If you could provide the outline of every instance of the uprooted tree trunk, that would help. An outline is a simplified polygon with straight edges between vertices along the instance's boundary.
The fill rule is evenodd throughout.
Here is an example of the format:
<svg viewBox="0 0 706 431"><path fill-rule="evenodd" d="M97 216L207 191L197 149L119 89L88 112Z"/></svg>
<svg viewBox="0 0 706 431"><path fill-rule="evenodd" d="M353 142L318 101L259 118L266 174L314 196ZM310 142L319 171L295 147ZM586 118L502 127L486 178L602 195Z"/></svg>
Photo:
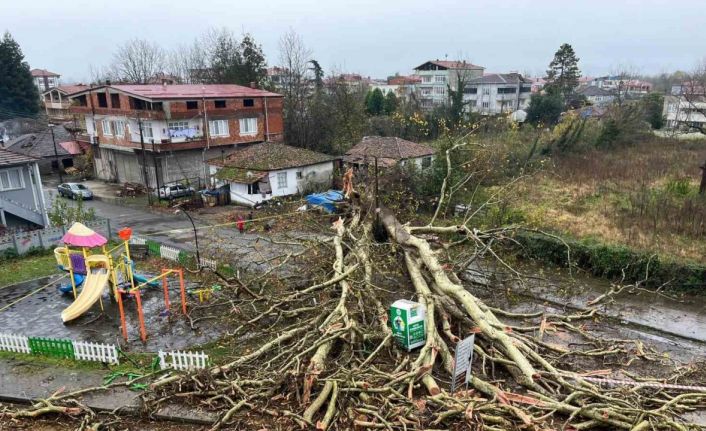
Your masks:
<svg viewBox="0 0 706 431"><path fill-rule="evenodd" d="M238 338L248 332L250 348L200 374L173 373L154 380L144 397L148 410L178 398L219 413L220 418L211 429L256 427L247 421L276 422L281 429L307 427L319 429L412 429L435 428L500 430L515 429L688 429L693 426L679 421L679 414L704 405L706 392L680 393L633 388L628 391L595 386L567 366L571 356L602 360L609 357L649 360L656 358L632 340L603 340L586 332L576 321L593 318L592 311L568 316L539 313L518 314L492 307L474 295L444 263L446 246L435 249L421 234L428 231L440 236L462 235L479 250L488 250L491 239L464 226L412 228L400 223L389 209L378 213L390 240L384 244L372 241L372 225L364 213L357 213L347 225L342 219L335 223L333 241L316 245L312 259L302 266L302 271L318 268L327 276L309 280L307 286L291 287L250 298L232 298L226 303L229 308L241 303L241 324L230 335L236 346ZM426 342L419 350L408 353L392 345L385 308L398 298L414 298L426 307ZM459 339L472 332L477 334L472 386L475 390L449 394L447 383L453 370L453 351ZM547 341L547 334L561 331L584 340L569 347ZM47 405L39 405L15 415L41 415ZM257 280L263 290L267 280Z"/></svg>

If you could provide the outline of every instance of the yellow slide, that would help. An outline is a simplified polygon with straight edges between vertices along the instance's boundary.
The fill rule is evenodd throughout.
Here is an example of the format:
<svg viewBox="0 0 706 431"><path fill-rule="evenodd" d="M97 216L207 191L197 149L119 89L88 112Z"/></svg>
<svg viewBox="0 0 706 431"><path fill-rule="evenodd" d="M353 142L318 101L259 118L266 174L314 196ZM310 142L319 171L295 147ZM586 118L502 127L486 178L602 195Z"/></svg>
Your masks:
<svg viewBox="0 0 706 431"><path fill-rule="evenodd" d="M87 275L83 285L81 292L73 303L62 312L61 317L64 323L76 319L89 310L93 304L99 300L104 289L109 280L109 260L107 256L101 255L93 255L86 258Z"/></svg>

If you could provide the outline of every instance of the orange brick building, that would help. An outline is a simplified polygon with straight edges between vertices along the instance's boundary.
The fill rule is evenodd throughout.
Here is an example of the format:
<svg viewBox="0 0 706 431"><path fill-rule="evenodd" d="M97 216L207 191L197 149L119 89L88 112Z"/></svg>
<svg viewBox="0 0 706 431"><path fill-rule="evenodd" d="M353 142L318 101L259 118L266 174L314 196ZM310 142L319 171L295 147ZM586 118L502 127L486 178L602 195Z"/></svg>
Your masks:
<svg viewBox="0 0 706 431"><path fill-rule="evenodd" d="M225 157L237 148L267 141L281 141L283 131L282 96L271 92L235 85L112 85L108 83L70 95L72 103L70 113L84 116L87 134L84 139L93 144L94 164L97 177L108 181L141 183L153 188L174 182L199 180L203 185L208 179L208 170L205 161L217 157Z"/></svg>

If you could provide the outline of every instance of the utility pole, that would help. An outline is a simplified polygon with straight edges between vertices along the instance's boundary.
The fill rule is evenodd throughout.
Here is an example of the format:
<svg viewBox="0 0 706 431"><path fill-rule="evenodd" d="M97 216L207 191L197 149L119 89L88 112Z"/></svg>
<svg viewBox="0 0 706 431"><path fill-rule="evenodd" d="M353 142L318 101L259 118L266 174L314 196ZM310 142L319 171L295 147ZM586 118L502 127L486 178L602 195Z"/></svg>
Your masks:
<svg viewBox="0 0 706 431"><path fill-rule="evenodd" d="M140 135L140 140L142 152L142 159L143 175L148 198L148 204L152 206L152 201L151 194L149 188L149 184L147 172L146 161L146 152L143 133L143 127L141 117L138 117L138 124ZM157 194L159 191L157 188Z"/></svg>
<svg viewBox="0 0 706 431"><path fill-rule="evenodd" d="M61 166L58 155L54 132L53 133L54 124L49 123L49 128L51 133L55 158L55 162L57 163L57 167L59 175L60 183L63 183L63 178Z"/></svg>

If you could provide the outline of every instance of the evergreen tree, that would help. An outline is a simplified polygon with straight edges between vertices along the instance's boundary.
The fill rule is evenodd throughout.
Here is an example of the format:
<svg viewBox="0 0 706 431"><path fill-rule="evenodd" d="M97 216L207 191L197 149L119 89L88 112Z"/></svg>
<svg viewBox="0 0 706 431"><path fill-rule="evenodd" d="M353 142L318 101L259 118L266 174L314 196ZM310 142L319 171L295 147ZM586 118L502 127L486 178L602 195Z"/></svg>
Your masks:
<svg viewBox="0 0 706 431"><path fill-rule="evenodd" d="M324 76L324 72L318 61L313 59L308 62L312 65L311 69L314 74L314 81L316 89L319 90L323 89L324 82L323 80ZM366 102L367 103L367 98Z"/></svg>
<svg viewBox="0 0 706 431"><path fill-rule="evenodd" d="M399 104L396 95L391 91L386 94L383 105L383 111L385 115L390 115L394 113L397 109Z"/></svg>
<svg viewBox="0 0 706 431"><path fill-rule="evenodd" d="M18 44L7 31L0 42L0 118L8 118L20 115L32 115L37 113L39 109L39 96L31 75L29 66L24 60L24 56Z"/></svg>
<svg viewBox="0 0 706 431"><path fill-rule="evenodd" d="M544 87L548 93L557 93L566 97L570 96L578 85L578 81L581 75L578 65L578 59L571 45L564 43L555 54L554 58L550 64L547 73L548 84Z"/></svg>
<svg viewBox="0 0 706 431"><path fill-rule="evenodd" d="M240 44L240 49L242 61L240 69L239 80L238 84L248 86L252 81L259 86L263 83L266 77L266 71L267 63L261 46L257 44L253 37L249 34L245 34Z"/></svg>
<svg viewBox="0 0 706 431"><path fill-rule="evenodd" d="M555 124L558 122L564 107L564 101L560 94L553 94L536 94L532 96L527 112L527 122L534 124L540 124L545 126Z"/></svg>
<svg viewBox="0 0 706 431"><path fill-rule="evenodd" d="M664 125L663 108L664 100L664 96L657 92L652 92L645 96L641 101L643 108L645 119L652 127L654 129L661 129Z"/></svg>
<svg viewBox="0 0 706 431"><path fill-rule="evenodd" d="M365 97L366 112L372 116L376 116L383 113L384 99L381 89L377 88L372 91L367 93Z"/></svg>
<svg viewBox="0 0 706 431"><path fill-rule="evenodd" d="M244 35L242 41L238 42L233 34L226 30L222 30L211 35L210 42L211 46L210 61L210 83L219 84L235 84L247 86L254 82L258 85L262 84L266 76L266 60L262 49L249 34Z"/></svg>

